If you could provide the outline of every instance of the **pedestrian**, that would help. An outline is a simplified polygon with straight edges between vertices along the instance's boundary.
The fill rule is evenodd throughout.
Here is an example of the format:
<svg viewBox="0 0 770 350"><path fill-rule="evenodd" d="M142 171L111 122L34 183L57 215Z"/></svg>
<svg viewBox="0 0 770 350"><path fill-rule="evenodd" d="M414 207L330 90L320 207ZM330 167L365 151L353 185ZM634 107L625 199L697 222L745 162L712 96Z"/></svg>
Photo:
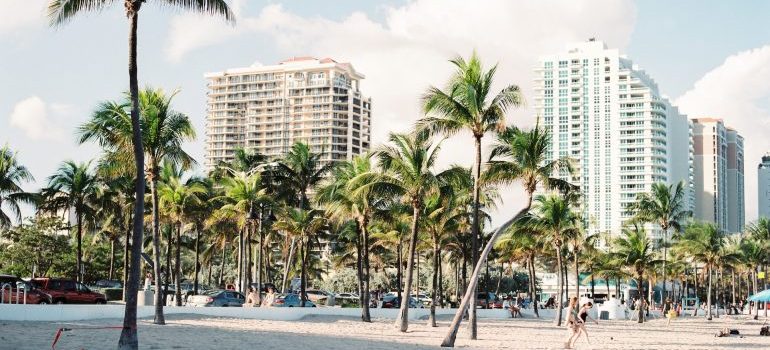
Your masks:
<svg viewBox="0 0 770 350"><path fill-rule="evenodd" d="M574 296L570 298L567 310L567 316L566 325L569 335L567 340L564 345L564 349L573 349L572 344L575 337L579 335L579 324L581 321L578 314L579 313L578 306L578 298Z"/></svg>
<svg viewBox="0 0 770 350"><path fill-rule="evenodd" d="M583 305L578 313L578 322L576 326L576 336L573 341L570 348L574 347L575 344L580 337L581 334L585 335L586 340L589 345L590 343L588 333L586 329L586 322L590 319L596 324L598 324L598 321L590 317L588 313L592 308L593 305L592 302L588 302Z"/></svg>
<svg viewBox="0 0 770 350"><path fill-rule="evenodd" d="M249 291L247 295L245 306L255 307L260 305L259 300L259 295L255 292L255 288L253 287L249 287Z"/></svg>
<svg viewBox="0 0 770 350"><path fill-rule="evenodd" d="M268 290L266 295L262 302L261 306L264 307L272 307L275 300L275 296L274 289L272 286L268 286Z"/></svg>

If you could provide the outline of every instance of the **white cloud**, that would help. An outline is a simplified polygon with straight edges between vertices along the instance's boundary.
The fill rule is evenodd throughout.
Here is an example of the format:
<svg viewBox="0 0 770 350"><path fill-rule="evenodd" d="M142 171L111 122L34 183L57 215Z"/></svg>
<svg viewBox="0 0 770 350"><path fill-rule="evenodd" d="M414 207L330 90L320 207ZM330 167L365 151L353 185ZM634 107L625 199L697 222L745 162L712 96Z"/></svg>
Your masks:
<svg viewBox="0 0 770 350"><path fill-rule="evenodd" d="M600 0L528 1L491 0L485 1L446 0L417 0L398 7L386 7L383 21L376 21L357 11L338 21L316 16L301 16L286 10L280 5L265 6L256 17L240 16L234 29L216 20L206 19L190 14L182 14L172 19L167 55L169 59L178 61L191 51L214 45L241 35L266 35L274 40L280 53L287 57L312 55L318 57L332 57L339 61L349 62L367 77L362 83L362 90L373 99L373 140L375 144L384 141L390 131L406 131L420 117L419 96L431 85L443 86L452 70L447 60L459 54L467 57L475 48L488 65L499 63L496 89L513 82L521 86L526 96L532 96L532 68L539 54L559 52L568 43L597 37L613 47L625 48L635 25L636 9L631 1ZM470 165L472 161L472 142L464 135L444 142L442 164L457 163ZM511 113L509 121L520 124L532 124L531 112L525 109ZM517 190L503 194L505 200L519 202L521 192ZM500 211L507 213L515 209L506 205Z"/></svg>
<svg viewBox="0 0 770 350"><path fill-rule="evenodd" d="M45 23L45 0L3 0L2 7L0 11L0 35L7 34L32 25Z"/></svg>
<svg viewBox="0 0 770 350"><path fill-rule="evenodd" d="M746 218L749 222L757 217L757 170L756 166L765 152L770 151L770 84L766 83L770 80L770 44L762 47L737 53L726 58L722 65L710 71L694 84L693 88L680 97L677 102L683 112L688 114L690 118L706 116L722 118L727 126L731 126L744 136Z"/></svg>
<svg viewBox="0 0 770 350"><path fill-rule="evenodd" d="M9 121L10 125L23 131L27 137L33 140L62 140L64 135L63 131L55 120L57 116L63 116L71 113L72 108L66 105L58 104L47 105L42 99L36 96L32 96L16 103L10 116Z"/></svg>

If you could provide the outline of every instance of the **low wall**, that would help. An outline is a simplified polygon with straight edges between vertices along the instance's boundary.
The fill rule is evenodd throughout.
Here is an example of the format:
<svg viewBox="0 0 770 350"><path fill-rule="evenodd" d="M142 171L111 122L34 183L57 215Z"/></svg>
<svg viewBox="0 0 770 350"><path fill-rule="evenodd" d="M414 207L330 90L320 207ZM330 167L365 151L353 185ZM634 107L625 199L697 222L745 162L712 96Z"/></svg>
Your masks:
<svg viewBox="0 0 770 350"><path fill-rule="evenodd" d="M301 319L308 316L330 316L359 317L361 313L361 308L338 308L332 307L302 308L216 307L187 307L165 306L163 314L192 314L216 317L224 317L288 321ZM71 321L115 318L122 319L124 312L124 305L24 305L0 304L0 320L13 321ZM483 310L479 309L477 314L479 318L494 319L510 318L510 313L506 310ZM375 309L370 310L372 318L396 319L399 309ZM409 320L424 319L428 317L430 309L409 309ZM154 313L154 306L139 306L137 312L139 318L152 317ZM457 309L436 309L436 315L454 315ZM525 317L531 316L531 310L525 310Z"/></svg>

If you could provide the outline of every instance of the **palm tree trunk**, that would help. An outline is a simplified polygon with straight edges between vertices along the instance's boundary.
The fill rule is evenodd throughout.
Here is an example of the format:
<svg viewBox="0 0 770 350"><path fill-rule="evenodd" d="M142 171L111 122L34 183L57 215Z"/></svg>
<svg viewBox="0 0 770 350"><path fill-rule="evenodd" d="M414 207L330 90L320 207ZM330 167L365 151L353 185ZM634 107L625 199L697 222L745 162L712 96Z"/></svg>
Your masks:
<svg viewBox="0 0 770 350"><path fill-rule="evenodd" d="M697 316L697 311L699 307L700 301L699 297L698 296L698 283L697 264L694 268L694 272L693 276L694 280L694 295L697 301L696 300L695 306L693 310L692 316Z"/></svg>
<svg viewBox="0 0 770 350"><path fill-rule="evenodd" d="M370 309L369 310L370 296L370 272L369 249L369 235L367 226L368 224L366 220L363 220L360 224L361 228L362 238L363 266L363 278L364 276L363 290L362 318L363 322L371 322Z"/></svg>
<svg viewBox="0 0 770 350"><path fill-rule="evenodd" d="M556 247L557 269L558 273L557 292L556 305L557 311L556 316L553 323L557 326L561 326L561 324L563 313L563 291L565 287L564 285L563 272L564 272L563 267L562 257L561 246L557 245Z"/></svg>
<svg viewBox="0 0 770 350"><path fill-rule="evenodd" d="M356 251L356 269L358 286L359 299L359 303L362 308L364 304L364 289L363 282L364 278L363 273L363 265L362 242L362 235L358 231L355 239ZM360 230L360 226L356 228ZM363 314L362 316L362 322L363 320Z"/></svg>
<svg viewBox="0 0 770 350"><path fill-rule="evenodd" d="M304 241L304 238L300 237L300 257L301 261L300 290L300 307L304 307L307 299L306 290L306 259L307 255L306 254L309 249L309 238L307 245Z"/></svg>
<svg viewBox="0 0 770 350"><path fill-rule="evenodd" d="M114 270L115 256L115 243L116 245L115 239L111 239L110 242L110 263L108 275L108 279L111 280L113 279Z"/></svg>
<svg viewBox="0 0 770 350"><path fill-rule="evenodd" d="M530 300L533 306L534 315L539 318L538 304L537 295L537 281L534 255L529 256L529 262L531 274L530 273L531 279L531 288Z"/></svg>
<svg viewBox="0 0 770 350"><path fill-rule="evenodd" d="M666 279L667 267L666 269L667 263L667 250L668 230L666 226L662 226L663 232L663 253L662 276L662 280L661 303L662 304L664 303L664 299L666 295Z"/></svg>
<svg viewBox="0 0 770 350"><path fill-rule="evenodd" d="M162 275L161 277L160 245L159 218L157 185L156 174L152 174L150 182L152 203L152 216L153 252L155 283L155 308L154 323L160 325L165 325L165 320L163 310L165 296L161 287Z"/></svg>
<svg viewBox="0 0 770 350"><path fill-rule="evenodd" d="M282 288L281 286L282 293L286 293L287 291L288 274L291 267L295 248L295 239L293 236L290 240L290 248L285 262L284 271L282 282Z"/></svg>
<svg viewBox="0 0 770 350"><path fill-rule="evenodd" d="M440 249L438 240L434 232L433 239L433 262L432 285L432 300L430 308L430 314L428 324L432 327L437 327L435 314L436 310L436 305L440 297L438 291L438 280L439 260L439 251Z"/></svg>
<svg viewBox="0 0 770 350"><path fill-rule="evenodd" d="M193 291L194 295L198 294L199 279L200 267L200 255L199 251L200 245L200 231L199 227L196 228L195 251L195 269L194 278Z"/></svg>
<svg viewBox="0 0 770 350"><path fill-rule="evenodd" d="M444 296L443 273L443 261L441 255L441 250L439 247L438 262L438 301L439 299L438 305L440 308L444 308Z"/></svg>
<svg viewBox="0 0 770 350"><path fill-rule="evenodd" d="M137 315L137 303L141 264L140 259L142 250L145 183L141 175L144 169L144 157L140 124L138 93L137 62L137 38L138 12L141 2L130 2L126 0L126 5L132 5L132 11L128 12L129 24L129 62L128 66L130 83L129 85L131 105L132 140L137 178L135 182L135 200L133 220L133 231L130 270L128 277L128 282L125 286L126 290L126 302L122 329L118 344L118 350L138 350Z"/></svg>
<svg viewBox="0 0 770 350"><path fill-rule="evenodd" d="M576 282L575 289L575 297L576 295L579 299L580 297L580 286L579 269L579 265L578 250L575 250L574 262L574 266L575 270L574 269L576 279L575 284Z"/></svg>
<svg viewBox="0 0 770 350"><path fill-rule="evenodd" d="M258 248L256 274L256 282L257 286L256 290L257 296L257 301L261 306L261 293L263 282L262 275L263 264L264 236L262 230L263 224L261 218L262 211L261 210L260 215L259 237Z"/></svg>
<svg viewBox="0 0 770 350"><path fill-rule="evenodd" d="M637 286L639 294L639 298L643 298L643 277L640 273L638 276L637 274ZM643 306L643 302L640 302L640 307L637 307L637 318L638 318L637 322L639 323L643 323L644 321L644 307L641 307L642 304Z"/></svg>
<svg viewBox="0 0 770 350"><path fill-rule="evenodd" d="M472 247L472 260L473 264L478 264L479 258L478 254L479 248L479 241L478 243L480 228L479 214L480 208L480 171L482 159L481 158L481 139L483 135L475 136L475 162L473 170L474 185L473 194L473 212L472 235L471 243ZM469 323L470 339L474 340L477 339L477 322L476 311L477 300L476 287L471 294L469 314ZM471 281L471 285L476 286L478 281Z"/></svg>
<svg viewBox="0 0 770 350"><path fill-rule="evenodd" d="M471 299L475 293L478 279L482 266L481 262L486 260L489 253L500 235L504 232L517 220L522 216L529 211L532 201L532 194L528 192L526 206L522 209L512 218L499 227L491 236L480 256L479 262L476 263L468 288L465 293L459 308L455 314L451 324L447 333L441 344L442 347L453 347L462 319L462 316L471 304Z"/></svg>
<svg viewBox="0 0 770 350"><path fill-rule="evenodd" d="M708 320L712 320L712 313L711 309L712 301L711 292L712 294L712 272L710 267L707 268L708 277L707 275L708 280L707 297L707 312L706 310Z"/></svg>
<svg viewBox="0 0 770 350"><path fill-rule="evenodd" d="M125 239L123 259L123 278L122 280L124 288L123 289L123 296L122 301L127 302L128 301L127 294L128 296L129 266L129 256L131 233L131 225L129 221L125 231Z"/></svg>
<svg viewBox="0 0 770 350"><path fill-rule="evenodd" d="M224 275L224 270L226 258L226 243L223 243L222 250L219 275L218 280L218 284L221 288L225 288L223 279Z"/></svg>
<svg viewBox="0 0 770 350"><path fill-rule="evenodd" d="M503 278L504 270L504 262L501 261L500 264L500 271L499 276L497 280L495 292L495 295L499 295L500 293L501 283Z"/></svg>
<svg viewBox="0 0 770 350"><path fill-rule="evenodd" d="M176 250L175 255L174 277L175 289L175 302L176 306L182 306L181 293L181 230L184 224L180 222L177 228L176 233L176 239L175 246Z"/></svg>
<svg viewBox="0 0 770 350"><path fill-rule="evenodd" d="M164 279L163 302L165 307L168 293L168 288L170 283L170 279L173 275L172 274L174 271L171 264L171 258L173 242L173 229L168 229L168 236L166 250L166 273Z"/></svg>
<svg viewBox="0 0 770 350"><path fill-rule="evenodd" d="M398 300L402 300L403 276L402 269L403 263L402 258L403 260L403 242L400 236L399 241L397 248L397 289L397 296Z"/></svg>
<svg viewBox="0 0 770 350"><path fill-rule="evenodd" d="M76 270L77 281L83 283L83 273L82 250L82 215L78 210L76 219L77 221L77 265L76 263L77 272Z"/></svg>
<svg viewBox="0 0 770 350"><path fill-rule="evenodd" d="M395 324L399 329L400 332L406 332L408 328L408 321L409 299L411 295L411 287L413 280L413 276L415 260L415 254L417 242L418 227L420 216L420 208L421 206L419 200L414 199L412 203L413 211L413 215L409 243L406 276L404 288L404 294L400 301L400 313L396 320Z"/></svg>

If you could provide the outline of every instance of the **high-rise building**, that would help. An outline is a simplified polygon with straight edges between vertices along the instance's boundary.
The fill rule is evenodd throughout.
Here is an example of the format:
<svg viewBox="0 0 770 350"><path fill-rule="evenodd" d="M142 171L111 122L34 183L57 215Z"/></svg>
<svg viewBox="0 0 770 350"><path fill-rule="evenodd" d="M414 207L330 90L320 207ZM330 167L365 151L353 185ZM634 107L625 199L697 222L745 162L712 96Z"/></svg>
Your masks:
<svg viewBox="0 0 770 350"><path fill-rule="evenodd" d="M693 120L695 155L695 191L697 195L694 215L696 219L715 223L718 228L726 232L742 232L745 222L743 139L738 132L733 129L726 127L721 119L711 118L698 118Z"/></svg>
<svg viewBox="0 0 770 350"><path fill-rule="evenodd" d="M763 156L761 162L758 166L758 217L763 217L770 218L770 152L769 152Z"/></svg>
<svg viewBox="0 0 770 350"><path fill-rule="evenodd" d="M693 199L692 188L692 161L691 124L659 91L654 80L615 49L609 49L602 41L590 41L570 45L561 53L541 57L535 71L535 110L543 125L551 132L552 141L546 158L571 157L577 170L572 176L564 172L558 175L580 186L583 193L583 216L589 234L604 232L618 234L631 215L625 208L641 193L648 193L654 183L663 182L669 184L684 181L688 209L692 208ZM648 232L660 238L661 232L655 225L648 225Z"/></svg>
<svg viewBox="0 0 770 350"><path fill-rule="evenodd" d="M323 153L323 161L330 161L351 159L353 155L364 153L370 148L371 100L360 92L360 81L365 78L348 63L341 63L329 58L296 57L281 62L276 65L230 69L220 72L204 74L208 81L205 164L208 170L223 161L230 161L236 148L254 150L270 157L279 157L287 153L290 147L297 141L308 143L314 152Z"/></svg>

